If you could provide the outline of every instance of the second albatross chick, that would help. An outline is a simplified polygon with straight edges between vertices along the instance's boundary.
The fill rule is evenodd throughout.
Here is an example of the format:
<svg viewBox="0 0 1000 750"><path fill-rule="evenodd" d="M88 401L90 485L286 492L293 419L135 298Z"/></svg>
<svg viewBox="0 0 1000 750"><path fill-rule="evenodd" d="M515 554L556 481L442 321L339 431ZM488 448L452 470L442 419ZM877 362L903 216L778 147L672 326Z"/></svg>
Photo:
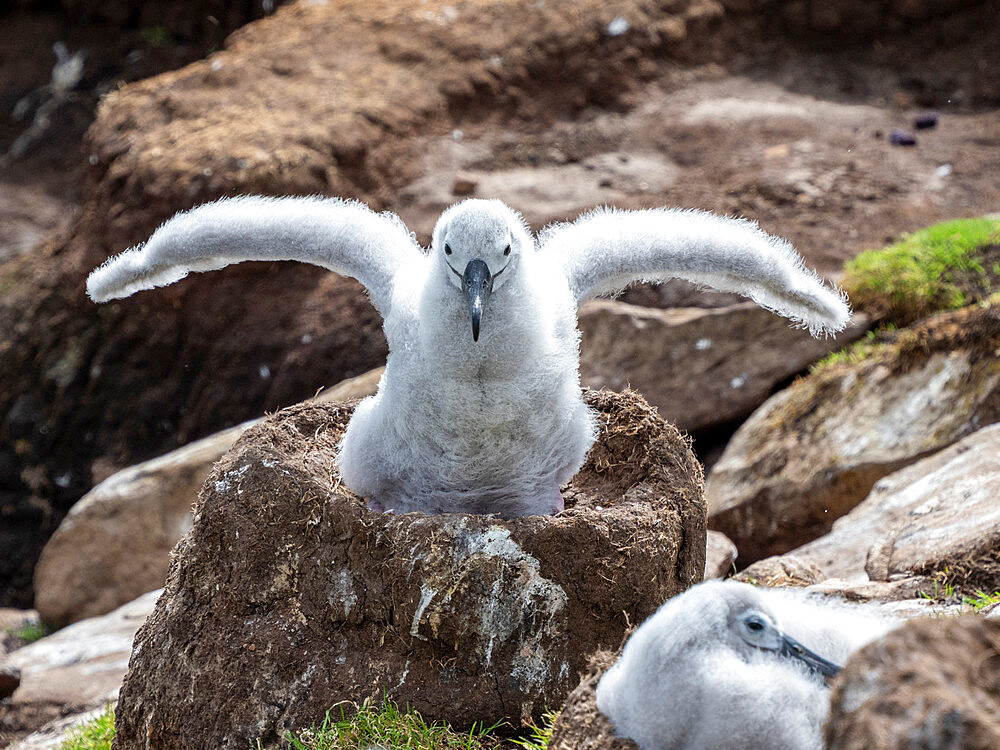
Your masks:
<svg viewBox="0 0 1000 750"><path fill-rule="evenodd" d="M382 318L390 355L377 394L357 406L342 442L338 467L344 484L377 510L492 513L507 516L555 513L564 507L559 488L577 472L596 437L595 419L583 400L579 382L579 336L576 313L580 303L599 295L612 294L636 282L681 278L720 290L742 294L818 334L841 331L850 315L842 295L824 285L787 242L767 235L752 223L686 210L592 211L571 224L554 225L534 239L518 214L499 201L470 199L446 209L435 226L430 249L423 251L397 216L375 213L359 203L335 199L243 197L210 203L171 218L144 244L110 259L88 277L87 293L98 303L180 280L191 271L209 271L242 261L294 260L311 263L361 281Z"/></svg>
<svg viewBox="0 0 1000 750"><path fill-rule="evenodd" d="M618 661L602 677L595 691L598 709L613 722L618 735L632 739L644 750L819 750L822 746L822 725L829 710L828 682L839 670L849 654L900 623L875 612L834 600L826 601L804 595L801 591L759 588L733 581L714 581L702 583L669 600L631 635Z"/></svg>

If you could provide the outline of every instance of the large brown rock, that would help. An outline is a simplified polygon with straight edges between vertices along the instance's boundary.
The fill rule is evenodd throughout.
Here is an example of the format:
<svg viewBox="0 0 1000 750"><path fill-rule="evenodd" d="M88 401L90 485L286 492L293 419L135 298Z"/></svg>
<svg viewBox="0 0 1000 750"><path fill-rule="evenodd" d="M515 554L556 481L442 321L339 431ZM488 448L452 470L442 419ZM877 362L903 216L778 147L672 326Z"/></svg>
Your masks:
<svg viewBox="0 0 1000 750"><path fill-rule="evenodd" d="M164 586L171 549L190 527L192 503L215 461L231 447L243 430L243 425L194 442L163 456L120 471L96 486L72 507L42 551L34 575L35 605L44 621L55 628L106 613L148 591Z"/></svg>
<svg viewBox="0 0 1000 750"><path fill-rule="evenodd" d="M956 618L926 618L912 621L853 654L834 683L826 732L828 750L909 750L916 747L931 750L992 750L1000 746L1000 622L976 616Z"/></svg>
<svg viewBox="0 0 1000 750"><path fill-rule="evenodd" d="M944 576L949 583L971 591L977 588L992 591L1000 586L1000 449L1000 425L991 425L975 432L949 447L879 480L864 501L834 524L830 532L776 560L796 559L817 567L826 578L842 579L843 584L897 581L910 576ZM760 561L745 572L751 573Z"/></svg>
<svg viewBox="0 0 1000 750"><path fill-rule="evenodd" d="M724 578L733 571L733 567L738 555L738 551L735 545L722 533L715 531L708 531L706 539L706 562L704 579Z"/></svg>
<svg viewBox="0 0 1000 750"><path fill-rule="evenodd" d="M581 379L584 385L596 388L635 388L679 429L697 434L745 418L771 395L776 385L800 372L826 354L862 336L868 324L867 316L856 316L849 328L833 339L814 339L805 331L792 328L786 320L748 302L717 309L654 309L601 299L583 306L578 317L581 333Z"/></svg>
<svg viewBox="0 0 1000 750"><path fill-rule="evenodd" d="M888 581L906 575L938 575L952 584L968 591L979 589L990 591L1000 589L1000 433L1000 425L993 425L973 434L951 448L890 477L894 485L879 487L875 500L884 499L884 505L906 510L869 550L864 566L872 581Z"/></svg>
<svg viewBox="0 0 1000 750"><path fill-rule="evenodd" d="M118 708L116 749L152 746L159 748L245 747L251 741L275 742L285 729L310 725L336 702L383 695L460 728L477 722L537 720L544 708L562 704L589 652L619 644L628 622L639 622L667 598L702 578L705 544L700 468L686 441L634 393L587 392L587 400L600 412L601 435L582 470L564 490L568 509L557 516L533 516L509 520L473 515L374 514L341 486L333 469L336 446L353 408L349 406L305 405L282 411L246 432L216 467L200 495L192 529L175 551L165 595L138 637Z"/></svg>
<svg viewBox="0 0 1000 750"><path fill-rule="evenodd" d="M105 706L116 699L128 662L135 634L152 610L160 591L152 591L106 615L78 622L0 658L0 669L11 668L20 671L20 683L9 700L0 707L0 733L12 736L33 731L52 720Z"/></svg>
<svg viewBox="0 0 1000 750"><path fill-rule="evenodd" d="M739 429L708 477L706 492L709 504L710 526L725 533L737 546L743 561L749 562L793 549L826 533L834 521L863 501L877 480L1000 419L1000 301L933 317L896 333L859 362L849 361L828 365L771 398Z"/></svg>
<svg viewBox="0 0 1000 750"><path fill-rule="evenodd" d="M160 457L123 470L106 479L76 503L43 549L34 577L36 609L46 623L56 627L106 613L148 591L162 587L169 567L169 553L192 524L192 506L214 463L230 449L242 432L262 420L253 420L195 442ZM380 367L325 390L314 399L316 403L330 403L374 394L384 368Z"/></svg>

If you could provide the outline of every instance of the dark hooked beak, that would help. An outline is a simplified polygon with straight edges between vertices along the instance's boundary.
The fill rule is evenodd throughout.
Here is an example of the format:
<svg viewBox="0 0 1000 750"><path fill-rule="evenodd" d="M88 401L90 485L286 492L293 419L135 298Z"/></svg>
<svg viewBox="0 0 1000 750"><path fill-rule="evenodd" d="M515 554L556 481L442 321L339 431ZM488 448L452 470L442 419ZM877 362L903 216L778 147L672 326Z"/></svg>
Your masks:
<svg viewBox="0 0 1000 750"><path fill-rule="evenodd" d="M478 259L473 259L467 265L462 278L462 287L470 314L474 341L478 341L481 317L487 301L492 291L493 278L485 261Z"/></svg>
<svg viewBox="0 0 1000 750"><path fill-rule="evenodd" d="M807 648L789 636L783 634L780 649L781 655L796 658L803 662L813 671L822 675L827 678L831 678L837 675L842 668L838 665L825 659Z"/></svg>

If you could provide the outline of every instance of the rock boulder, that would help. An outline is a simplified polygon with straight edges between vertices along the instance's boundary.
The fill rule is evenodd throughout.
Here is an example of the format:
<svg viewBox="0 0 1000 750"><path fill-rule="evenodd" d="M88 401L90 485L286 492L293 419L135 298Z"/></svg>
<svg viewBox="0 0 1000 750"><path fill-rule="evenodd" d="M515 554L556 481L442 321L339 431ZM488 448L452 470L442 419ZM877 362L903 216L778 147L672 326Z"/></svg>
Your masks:
<svg viewBox="0 0 1000 750"><path fill-rule="evenodd" d="M752 564L736 576L738 580L756 585L771 586L787 586L804 587L821 582L826 578L821 570L809 561L803 560L792 554L763 558Z"/></svg>
<svg viewBox="0 0 1000 750"><path fill-rule="evenodd" d="M587 387L619 389L629 386L637 390L670 421L686 432L699 433L732 423L746 417L772 394L774 388L832 351L862 336L867 325L867 316L857 315L847 330L832 339L813 339L807 332L790 327L788 321L748 301L717 309L653 309L615 301L599 300L584 305L578 318L581 331L581 380Z"/></svg>
<svg viewBox="0 0 1000 750"><path fill-rule="evenodd" d="M1000 589L1000 431L1000 425L993 425L977 432L948 449L891 476L886 484L878 488L872 504L881 502L891 518L892 510L901 511L899 520L884 530L880 538L869 550L864 569L872 581L888 581L907 575L937 575L966 591L980 589L991 592Z"/></svg>
<svg viewBox="0 0 1000 750"><path fill-rule="evenodd" d="M827 750L908 750L912 748L961 748L965 750L990 750L1000 747L1000 622L974 615L957 618L925 618L912 621L853 654L834 683L826 732Z"/></svg>
<svg viewBox="0 0 1000 750"><path fill-rule="evenodd" d="M975 432L950 447L921 460L878 481L866 499L847 515L835 522L829 533L777 559L785 562L793 558L820 569L825 577L860 583L898 581L903 577L944 575L948 582L970 591L979 588L990 591L1000 588L1000 485L1000 425L991 425ZM747 574L767 560L749 567Z"/></svg>
<svg viewBox="0 0 1000 750"><path fill-rule="evenodd" d="M1000 420L1000 302L995 301L926 319L913 327L893 333L865 357L827 365L768 400L738 430L710 474L706 485L711 527L725 533L736 544L744 561L751 562L798 547L826 533L834 522L861 502L879 479L953 443L980 428Z"/></svg>
<svg viewBox="0 0 1000 750"><path fill-rule="evenodd" d="M349 405L305 405L284 410L247 431L214 469L199 498L192 529L175 551L164 597L139 636L119 703L117 748L242 748L252 741L275 742L286 729L312 725L336 702L383 695L461 729L477 722L537 720L544 708L562 704L590 652L619 645L628 621L640 622L664 600L702 578L705 546L704 514L699 466L686 441L634 393L587 392L587 400L600 413L601 435L582 470L564 490L568 509L557 516L533 516L510 520L471 515L375 514L341 486L333 469L336 446L353 408Z"/></svg>
<svg viewBox="0 0 1000 750"><path fill-rule="evenodd" d="M715 531L707 532L705 579L716 578L722 578L732 572L734 564L738 557L738 551L735 545L722 533Z"/></svg>
<svg viewBox="0 0 1000 750"><path fill-rule="evenodd" d="M15 735L33 731L52 720L105 706L116 699L128 662L136 632L152 610L161 591L152 591L106 615L78 622L0 658L0 670L12 669L20 672L20 682L10 699L0 708L3 731Z"/></svg>

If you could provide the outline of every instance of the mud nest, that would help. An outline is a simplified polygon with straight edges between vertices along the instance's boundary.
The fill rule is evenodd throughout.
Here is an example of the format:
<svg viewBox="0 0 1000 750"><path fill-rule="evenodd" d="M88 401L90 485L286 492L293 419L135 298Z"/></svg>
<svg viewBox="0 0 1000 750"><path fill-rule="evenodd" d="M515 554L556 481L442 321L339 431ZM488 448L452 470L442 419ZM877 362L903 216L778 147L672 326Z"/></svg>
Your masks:
<svg viewBox="0 0 1000 750"><path fill-rule="evenodd" d="M958 618L923 618L910 621L853 654L833 684L830 713L825 730L828 750L907 750L911 748L962 748L966 750L994 750L1000 746L1000 621L971 615Z"/></svg>
<svg viewBox="0 0 1000 750"><path fill-rule="evenodd" d="M700 580L704 564L705 516L701 469L686 440L635 393L586 392L586 400L599 414L600 436L585 466L564 490L567 509L557 516L532 516L508 520L476 515L377 515L341 485L335 469L336 449L354 404L303 405L283 410L246 432L214 469L196 504L193 528L174 551L165 593L139 635L120 697L115 748L243 748L256 741L276 743L287 730L312 726L335 704L385 697L462 730L481 722L538 720L543 710L560 706L586 666L587 654L618 646L629 623L640 622L668 598Z"/></svg>
<svg viewBox="0 0 1000 750"><path fill-rule="evenodd" d="M548 750L638 750L638 746L630 739L617 736L612 723L596 706L596 689L601 677L617 660L622 652L620 648L617 652L600 651L591 656L587 671L582 676L580 683L570 694L556 722L548 746Z"/></svg>

